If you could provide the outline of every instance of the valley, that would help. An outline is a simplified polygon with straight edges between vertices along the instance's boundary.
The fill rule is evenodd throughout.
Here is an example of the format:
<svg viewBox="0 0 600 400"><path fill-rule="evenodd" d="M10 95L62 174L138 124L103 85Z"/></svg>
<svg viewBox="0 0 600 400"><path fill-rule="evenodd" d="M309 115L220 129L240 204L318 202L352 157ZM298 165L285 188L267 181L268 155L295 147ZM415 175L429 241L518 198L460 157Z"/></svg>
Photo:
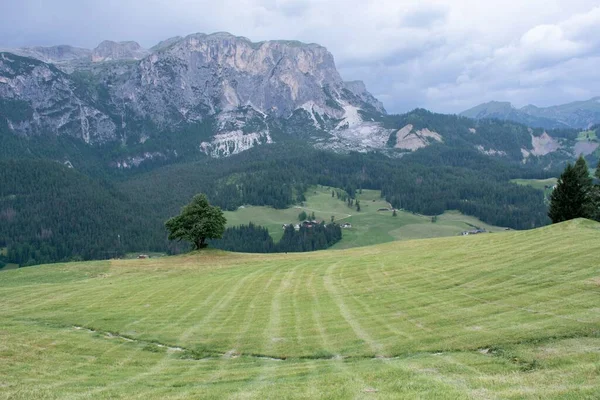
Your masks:
<svg viewBox="0 0 600 400"><path fill-rule="evenodd" d="M360 201L361 211L357 212L355 206L349 207L346 202L331 195L332 191L340 193L339 189L321 186L309 188L305 195L306 201L291 208L280 210L269 207L251 206L242 206L238 210L225 212L229 227L233 226L252 223L266 227L275 241L279 240L283 233L282 224L299 223L298 216L304 210L309 216L314 212L317 220L329 223L334 215L334 221L339 224L349 223L352 227L343 229L343 238L333 248L340 249L384 243L396 240L406 240L459 235L465 231L481 228L489 232L498 232L505 229L489 225L475 218L463 215L458 212L448 211L434 218L436 222L432 222L433 217L397 210L397 217L392 215L393 207L381 197L380 191L363 189L355 197Z"/></svg>

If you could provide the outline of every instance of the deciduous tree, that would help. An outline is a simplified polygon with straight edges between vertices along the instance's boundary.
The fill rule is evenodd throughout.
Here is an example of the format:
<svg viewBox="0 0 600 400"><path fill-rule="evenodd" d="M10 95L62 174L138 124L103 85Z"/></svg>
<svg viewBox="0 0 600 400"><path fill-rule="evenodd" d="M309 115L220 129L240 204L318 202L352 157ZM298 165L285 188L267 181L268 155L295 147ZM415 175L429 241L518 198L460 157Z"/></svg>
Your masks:
<svg viewBox="0 0 600 400"><path fill-rule="evenodd" d="M185 240L190 242L194 245L194 249L201 249L206 247L206 239L212 239L221 238L225 229L226 220L221 209L218 207L210 205L207 198L204 194L198 194L192 199L191 203L183 207L179 215L166 221L165 225L169 233L169 240Z"/></svg>

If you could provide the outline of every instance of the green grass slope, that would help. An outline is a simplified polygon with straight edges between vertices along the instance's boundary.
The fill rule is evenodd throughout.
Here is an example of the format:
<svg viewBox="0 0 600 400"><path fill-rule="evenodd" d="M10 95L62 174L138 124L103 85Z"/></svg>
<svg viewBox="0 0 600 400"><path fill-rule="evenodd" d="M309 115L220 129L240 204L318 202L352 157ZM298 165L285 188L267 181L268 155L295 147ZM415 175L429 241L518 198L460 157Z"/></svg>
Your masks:
<svg viewBox="0 0 600 400"><path fill-rule="evenodd" d="M0 399L107 399L226 398L237 399L424 398L441 399L550 398L571 399L600 397L600 224L582 219L536 230L388 243L371 247L298 254L249 255L209 251L205 253L155 259L60 264L3 272L0 276Z"/></svg>
<svg viewBox="0 0 600 400"><path fill-rule="evenodd" d="M484 228L490 232L497 232L505 229L487 224L474 217L467 216L455 211L449 211L438 217L436 224L431 222L431 216L425 216L403 211L398 211L397 216L393 218L392 211L377 211L383 208L391 208L390 204L381 198L380 191L376 190L363 190L357 196L361 205L361 211L357 212L355 207L348 207L346 202L330 195L333 189L321 186L313 187L305 194L306 200L302 207L298 206L285 209L276 209L269 207L249 206L225 213L229 226L235 226L251 222L266 227L275 241L279 240L283 234L282 225L286 223L298 223L298 213L304 210L309 216L313 211L317 219L329 222L332 215L337 223L352 223L352 229L343 229L343 239L333 247L339 249L378 244L399 240L416 239L450 236L455 236L466 230L472 230L474 226Z"/></svg>

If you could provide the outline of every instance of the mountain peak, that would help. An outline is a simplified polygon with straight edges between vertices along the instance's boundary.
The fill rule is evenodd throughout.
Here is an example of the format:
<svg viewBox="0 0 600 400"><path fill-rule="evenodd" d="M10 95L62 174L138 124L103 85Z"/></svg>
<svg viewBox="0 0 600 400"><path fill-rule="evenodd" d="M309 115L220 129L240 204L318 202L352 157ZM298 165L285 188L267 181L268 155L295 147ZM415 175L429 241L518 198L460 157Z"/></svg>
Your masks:
<svg viewBox="0 0 600 400"><path fill-rule="evenodd" d="M121 60L139 60L149 54L149 50L143 49L136 41L124 41L118 42L107 40L105 40L98 45L93 51L91 57L92 62L114 61Z"/></svg>

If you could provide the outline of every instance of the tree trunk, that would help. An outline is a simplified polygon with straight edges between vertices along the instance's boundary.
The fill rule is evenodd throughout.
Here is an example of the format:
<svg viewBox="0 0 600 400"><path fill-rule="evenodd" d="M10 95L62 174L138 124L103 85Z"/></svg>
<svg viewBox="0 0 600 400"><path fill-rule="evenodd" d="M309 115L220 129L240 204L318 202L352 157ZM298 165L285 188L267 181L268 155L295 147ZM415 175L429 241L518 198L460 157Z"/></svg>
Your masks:
<svg viewBox="0 0 600 400"><path fill-rule="evenodd" d="M203 238L198 239L195 244L196 248L196 250L200 250L208 246L207 245L205 242L206 238L202 237Z"/></svg>

